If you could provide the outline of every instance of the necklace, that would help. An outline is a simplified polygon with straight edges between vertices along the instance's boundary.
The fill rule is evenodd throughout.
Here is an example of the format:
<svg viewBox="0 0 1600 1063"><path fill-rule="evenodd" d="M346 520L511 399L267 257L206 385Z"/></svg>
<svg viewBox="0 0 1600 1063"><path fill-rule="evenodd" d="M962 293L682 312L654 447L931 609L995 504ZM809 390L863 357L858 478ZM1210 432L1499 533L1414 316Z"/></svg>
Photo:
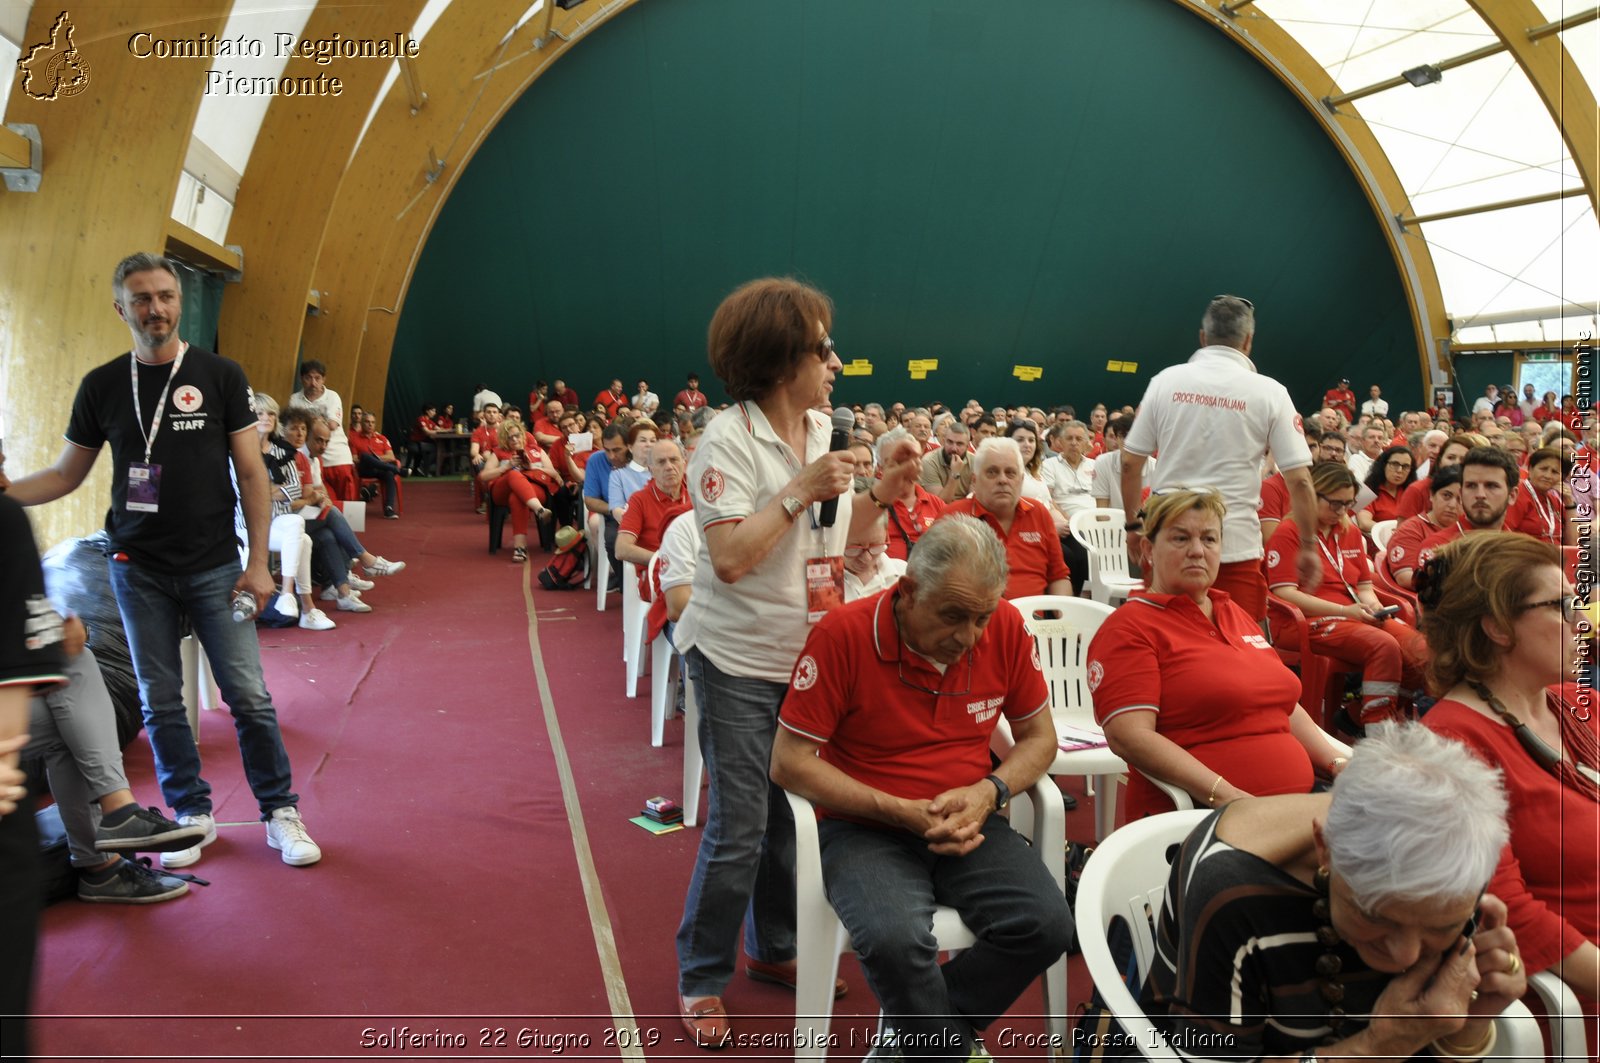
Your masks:
<svg viewBox="0 0 1600 1063"><path fill-rule="evenodd" d="M1319 895L1312 905L1312 913L1319 923L1315 933L1318 942L1326 951L1315 960L1314 970L1319 977L1319 993L1329 1006L1328 1022L1332 1035L1339 1036L1348 1018L1341 1005L1345 995L1344 985L1339 977L1342 971L1342 958L1336 951L1342 940L1331 920L1330 895L1331 874L1326 866L1319 866L1314 873L1314 885Z"/></svg>
<svg viewBox="0 0 1600 1063"><path fill-rule="evenodd" d="M1592 796L1600 796L1600 773L1577 757L1569 761L1560 749L1552 747L1507 708L1480 680L1469 680L1467 684L1510 728L1524 750L1540 767L1580 790L1585 790ZM1564 714L1557 712L1557 719L1564 741L1581 733L1567 727Z"/></svg>

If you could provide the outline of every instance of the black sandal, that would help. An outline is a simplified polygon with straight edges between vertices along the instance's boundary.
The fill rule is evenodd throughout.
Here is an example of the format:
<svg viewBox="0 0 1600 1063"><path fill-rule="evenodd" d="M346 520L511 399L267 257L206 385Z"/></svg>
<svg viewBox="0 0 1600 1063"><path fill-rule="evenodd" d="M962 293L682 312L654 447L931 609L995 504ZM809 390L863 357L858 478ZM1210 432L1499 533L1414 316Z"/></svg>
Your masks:
<svg viewBox="0 0 1600 1063"><path fill-rule="evenodd" d="M515 547L512 552L512 559L514 563L524 563L527 559L527 552L525 548L521 547Z"/></svg>

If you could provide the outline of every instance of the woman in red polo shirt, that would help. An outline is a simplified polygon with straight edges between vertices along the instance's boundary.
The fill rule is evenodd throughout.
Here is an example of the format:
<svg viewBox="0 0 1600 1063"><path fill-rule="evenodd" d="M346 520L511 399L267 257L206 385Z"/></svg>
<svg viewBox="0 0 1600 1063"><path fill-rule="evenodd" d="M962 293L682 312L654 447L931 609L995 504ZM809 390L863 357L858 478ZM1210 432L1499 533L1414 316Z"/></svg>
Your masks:
<svg viewBox="0 0 1600 1063"><path fill-rule="evenodd" d="M1504 773L1510 836L1487 890L1505 902L1520 955L1529 972L1552 970L1582 998L1592 1032L1600 993L1600 790L1600 717L1582 698L1593 693L1571 683L1583 632L1581 608L1556 547L1516 534L1488 532L1468 536L1441 549L1426 565L1419 583L1425 632L1434 651L1428 668L1433 687L1445 693L1424 718L1425 726L1461 744Z"/></svg>
<svg viewBox="0 0 1600 1063"><path fill-rule="evenodd" d="M553 516L545 504L561 483L547 454L529 437L520 422L506 421L500 425L498 445L489 452L479 479L488 486L494 505L509 508L513 527L513 562L526 562L527 532L530 512L537 514L541 524L553 520Z"/></svg>
<svg viewBox="0 0 1600 1063"><path fill-rule="evenodd" d="M1323 581L1312 594L1299 590L1296 563L1301 542L1298 526L1293 520L1281 523L1268 544L1266 559L1270 593L1300 610L1310 622L1311 651L1322 653L1363 674L1360 725L1406 716L1403 703L1422 689L1422 663L1426 656L1426 644L1415 630L1381 611L1385 608L1375 594L1364 537L1346 515L1354 505L1357 487L1354 475L1344 464L1330 462L1314 465L1311 478L1318 498L1316 540L1323 563ZM1274 642L1287 648L1300 649L1296 628L1271 615Z"/></svg>
<svg viewBox="0 0 1600 1063"><path fill-rule="evenodd" d="M1220 565L1223 501L1216 492L1179 489L1151 496L1145 507L1141 565L1150 583L1105 621L1088 648L1088 672L1096 713L1112 750L1138 771L1130 776L1126 807L1129 820L1171 809L1171 803L1146 776L1185 788L1199 806L1218 806L1244 796L1310 792L1317 773L1336 774L1344 763L1337 749L1297 703L1300 684L1264 639L1256 622L1224 592L1211 589Z"/></svg>
<svg viewBox="0 0 1600 1063"><path fill-rule="evenodd" d="M1567 544L1576 546L1576 537L1569 538L1566 508L1570 503L1570 487L1564 499L1562 487L1567 487L1571 465L1571 461L1564 461L1562 453L1554 448L1540 448L1529 457L1526 477L1517 487L1504 519L1503 530L1524 533L1556 546Z"/></svg>
<svg viewBox="0 0 1600 1063"><path fill-rule="evenodd" d="M1416 480L1414 460L1408 447L1396 446L1384 450L1373 462L1365 484L1377 497L1355 516L1360 531L1369 535L1374 524L1380 521L1398 519L1401 494Z"/></svg>

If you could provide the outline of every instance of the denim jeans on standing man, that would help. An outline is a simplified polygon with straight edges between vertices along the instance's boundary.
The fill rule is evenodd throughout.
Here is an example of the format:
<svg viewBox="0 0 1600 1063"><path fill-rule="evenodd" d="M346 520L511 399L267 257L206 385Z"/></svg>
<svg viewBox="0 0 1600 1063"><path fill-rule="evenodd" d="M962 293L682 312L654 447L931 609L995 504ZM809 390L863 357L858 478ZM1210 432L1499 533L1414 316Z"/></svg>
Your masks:
<svg viewBox="0 0 1600 1063"><path fill-rule="evenodd" d="M144 718L164 799L178 815L211 814L211 788L200 775L200 759L195 737L189 725L182 698L182 670L179 646L185 615L209 661L221 695L234 718L245 774L264 821L277 808L297 805L298 797L291 789L291 771L274 708L264 682L254 622L236 623L232 617L231 596L242 569L232 562L204 572L182 575L162 573L129 561L108 560L108 567L138 680Z"/></svg>
<svg viewBox="0 0 1600 1063"><path fill-rule="evenodd" d="M710 783L708 813L677 936L680 993L687 998L721 995L735 971L740 923L745 926L744 951L759 962L784 963L795 958L795 841L793 820L783 791L769 780L770 760L779 709L788 685L724 673L696 649L691 649L684 660L699 701L699 740Z"/></svg>

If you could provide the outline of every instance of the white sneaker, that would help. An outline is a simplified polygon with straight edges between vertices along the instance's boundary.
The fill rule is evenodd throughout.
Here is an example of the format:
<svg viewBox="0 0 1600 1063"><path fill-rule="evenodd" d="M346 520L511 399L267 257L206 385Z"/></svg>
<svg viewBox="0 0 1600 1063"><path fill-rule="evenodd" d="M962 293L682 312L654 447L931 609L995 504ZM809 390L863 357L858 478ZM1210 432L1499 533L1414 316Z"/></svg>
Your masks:
<svg viewBox="0 0 1600 1063"><path fill-rule="evenodd" d="M364 565L363 567L368 576L388 576L397 574L406 568L406 563L402 561L391 561L381 557L376 557L374 565Z"/></svg>
<svg viewBox="0 0 1600 1063"><path fill-rule="evenodd" d="M286 593L280 593L274 601L274 607L279 614L288 618L294 618L300 616L300 610L298 602L294 595Z"/></svg>
<svg viewBox="0 0 1600 1063"><path fill-rule="evenodd" d="M296 808L291 806L274 809L266 825L267 841L270 847L281 852L283 862L293 866L306 866L318 862L322 856L321 850L308 834Z"/></svg>
<svg viewBox="0 0 1600 1063"><path fill-rule="evenodd" d="M361 599L358 592L352 590L348 596L336 599L337 610L361 613L371 612L373 608Z"/></svg>
<svg viewBox="0 0 1600 1063"><path fill-rule="evenodd" d="M159 854L162 868L172 869L186 867L198 862L201 857L201 849L215 841L217 837L214 818L212 814L180 815L177 822L183 826L197 826L205 828L207 834L195 845L186 849Z"/></svg>
<svg viewBox="0 0 1600 1063"><path fill-rule="evenodd" d="M300 617L298 626L303 629L321 631L334 629L337 625L321 610L317 608L313 608Z"/></svg>
<svg viewBox="0 0 1600 1063"><path fill-rule="evenodd" d="M319 600L326 601L336 601L338 596L336 587L329 585L319 594Z"/></svg>
<svg viewBox="0 0 1600 1063"><path fill-rule="evenodd" d="M371 581L361 578L352 570L347 577L347 584L352 590L359 591L367 591L374 588L376 584Z"/></svg>

